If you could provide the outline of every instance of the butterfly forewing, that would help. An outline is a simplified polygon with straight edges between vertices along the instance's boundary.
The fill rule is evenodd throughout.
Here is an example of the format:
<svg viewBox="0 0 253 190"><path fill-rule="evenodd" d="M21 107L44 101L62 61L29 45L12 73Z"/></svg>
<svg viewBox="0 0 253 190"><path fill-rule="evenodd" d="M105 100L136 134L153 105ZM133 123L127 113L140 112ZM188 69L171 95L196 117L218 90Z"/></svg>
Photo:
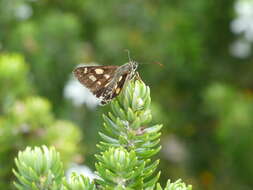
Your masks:
<svg viewBox="0 0 253 190"><path fill-rule="evenodd" d="M132 78L135 74L135 70L137 67L137 63L135 62L131 62L126 64L119 67L120 66L84 66L76 68L73 72L75 76L79 81L82 84L90 90L95 96L101 100L101 104L103 105L109 102L118 95L122 90L126 82Z"/></svg>
<svg viewBox="0 0 253 190"><path fill-rule="evenodd" d="M82 66L84 67L79 67L74 70L73 72L75 76L79 81L82 84L89 89L90 89L90 91L94 93L99 90L105 87L107 83L109 83L112 78L113 78L115 71L118 67L119 66Z"/></svg>

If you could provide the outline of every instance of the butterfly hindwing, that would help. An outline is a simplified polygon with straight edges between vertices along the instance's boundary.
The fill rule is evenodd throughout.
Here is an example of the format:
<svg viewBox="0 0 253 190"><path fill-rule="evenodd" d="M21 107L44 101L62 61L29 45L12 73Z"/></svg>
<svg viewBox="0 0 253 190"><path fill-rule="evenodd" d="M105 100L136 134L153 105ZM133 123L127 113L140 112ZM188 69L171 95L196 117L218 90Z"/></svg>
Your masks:
<svg viewBox="0 0 253 190"><path fill-rule="evenodd" d="M116 81L106 88L98 90L95 94L99 96L96 97L102 96L103 98L101 102L101 104L105 104L107 103L114 98L119 95L124 86L127 81L128 74L123 74L125 75L120 76Z"/></svg>
<svg viewBox="0 0 253 190"><path fill-rule="evenodd" d="M128 74L123 74L125 75L120 76L117 82L115 87L114 88L112 92L112 97L110 98L113 98L117 96L118 94L119 96L119 94L123 88L126 82L127 82Z"/></svg>

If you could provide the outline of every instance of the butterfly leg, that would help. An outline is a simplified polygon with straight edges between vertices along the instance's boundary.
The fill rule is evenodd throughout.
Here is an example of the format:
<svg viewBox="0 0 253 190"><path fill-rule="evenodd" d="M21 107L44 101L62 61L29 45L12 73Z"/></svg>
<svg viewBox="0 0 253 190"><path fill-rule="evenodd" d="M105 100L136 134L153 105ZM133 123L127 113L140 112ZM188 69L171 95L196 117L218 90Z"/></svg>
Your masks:
<svg viewBox="0 0 253 190"><path fill-rule="evenodd" d="M135 79L140 81L143 82L143 81L140 76L138 72L137 71L134 77Z"/></svg>

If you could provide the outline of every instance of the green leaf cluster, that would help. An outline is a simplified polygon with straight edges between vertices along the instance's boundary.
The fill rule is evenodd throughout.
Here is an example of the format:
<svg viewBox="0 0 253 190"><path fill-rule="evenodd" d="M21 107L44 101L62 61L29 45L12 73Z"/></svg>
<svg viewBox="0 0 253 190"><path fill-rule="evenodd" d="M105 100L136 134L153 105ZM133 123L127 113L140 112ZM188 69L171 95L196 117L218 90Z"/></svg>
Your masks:
<svg viewBox="0 0 253 190"><path fill-rule="evenodd" d="M101 179L98 179L97 182L105 189L126 189L130 190L135 189L139 189L143 185L143 181L142 174L144 169L145 163L144 161L139 162L136 155L134 151L129 152L123 148L111 148L107 151L106 151L101 155L97 155L96 158L100 161L96 165L97 172L99 173Z"/></svg>
<svg viewBox="0 0 253 190"><path fill-rule="evenodd" d="M93 183L87 178L82 175L77 175L74 173L73 173L70 180L67 182L66 180L64 183L63 189L66 190L96 190L96 187L94 183Z"/></svg>
<svg viewBox="0 0 253 190"><path fill-rule="evenodd" d="M168 181L165 188L163 189L166 190L192 190L192 186L191 185L187 185L184 183L183 183L181 179L176 180L178 181L172 182L169 180ZM157 189L155 190L162 190L162 189L159 183L157 186Z"/></svg>
<svg viewBox="0 0 253 190"><path fill-rule="evenodd" d="M18 157L14 160L18 170L13 170L13 171L17 178L19 182L13 182L17 189L22 190L61 190L59 189L68 190L95 190L95 185L91 183L88 179L83 176L78 176L73 174L69 182L65 179L64 174L63 165L60 159L59 153L53 148L49 149L45 146L40 147L35 147L34 149L27 147L23 152L19 152Z"/></svg>
<svg viewBox="0 0 253 190"><path fill-rule="evenodd" d="M151 100L150 95L150 89L142 82L137 80L134 82L130 82L128 86L125 88L123 93L115 100L111 104L111 112L103 116L104 120L104 132L101 132L100 135L103 141L97 146L103 151L109 150L112 152L118 149L109 149L112 147L122 147L131 153L129 156L134 153L137 158L136 169L129 168L129 171L136 171L138 179L134 179L134 184L132 178L124 178L126 187L138 189L153 189L158 179L160 174L153 175L158 164L159 160L152 161L151 157L157 153L160 149L159 141L161 125L148 126L148 124L151 120L152 117L150 107ZM110 179L109 182L105 180L102 184L106 187L108 186L112 189L118 186L117 179L112 186ZM97 166L97 170L101 178L106 174L100 173L102 168L98 166L103 165L103 163L100 156L99 163ZM109 155L106 151L102 156L109 158ZM107 163L105 167L109 170L111 169ZM115 163L111 158L111 166ZM113 169L117 172L117 168Z"/></svg>
<svg viewBox="0 0 253 190"><path fill-rule="evenodd" d="M20 184L14 183L16 187L20 190L25 189L52 189L60 189L61 182L63 175L63 167L60 158L59 154L52 147L50 150L45 146L41 148L36 147L32 150L29 146L25 151L19 153L17 158L15 159L15 163L17 167L18 172L14 170L14 172L19 181Z"/></svg>

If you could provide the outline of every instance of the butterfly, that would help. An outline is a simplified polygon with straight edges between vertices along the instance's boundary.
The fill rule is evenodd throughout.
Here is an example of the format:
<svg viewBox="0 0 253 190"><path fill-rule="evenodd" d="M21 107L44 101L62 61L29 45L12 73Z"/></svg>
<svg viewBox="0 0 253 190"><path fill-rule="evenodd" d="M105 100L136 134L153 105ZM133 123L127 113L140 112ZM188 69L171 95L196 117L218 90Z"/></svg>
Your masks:
<svg viewBox="0 0 253 190"><path fill-rule="evenodd" d="M126 83L132 79L136 76L138 76L138 73L136 71L138 64L137 62L130 60L129 61L129 62L121 66L81 66L74 69L73 73L74 75L79 81L82 84L92 92L100 101L101 105L104 105L108 103L117 96L119 95Z"/></svg>

